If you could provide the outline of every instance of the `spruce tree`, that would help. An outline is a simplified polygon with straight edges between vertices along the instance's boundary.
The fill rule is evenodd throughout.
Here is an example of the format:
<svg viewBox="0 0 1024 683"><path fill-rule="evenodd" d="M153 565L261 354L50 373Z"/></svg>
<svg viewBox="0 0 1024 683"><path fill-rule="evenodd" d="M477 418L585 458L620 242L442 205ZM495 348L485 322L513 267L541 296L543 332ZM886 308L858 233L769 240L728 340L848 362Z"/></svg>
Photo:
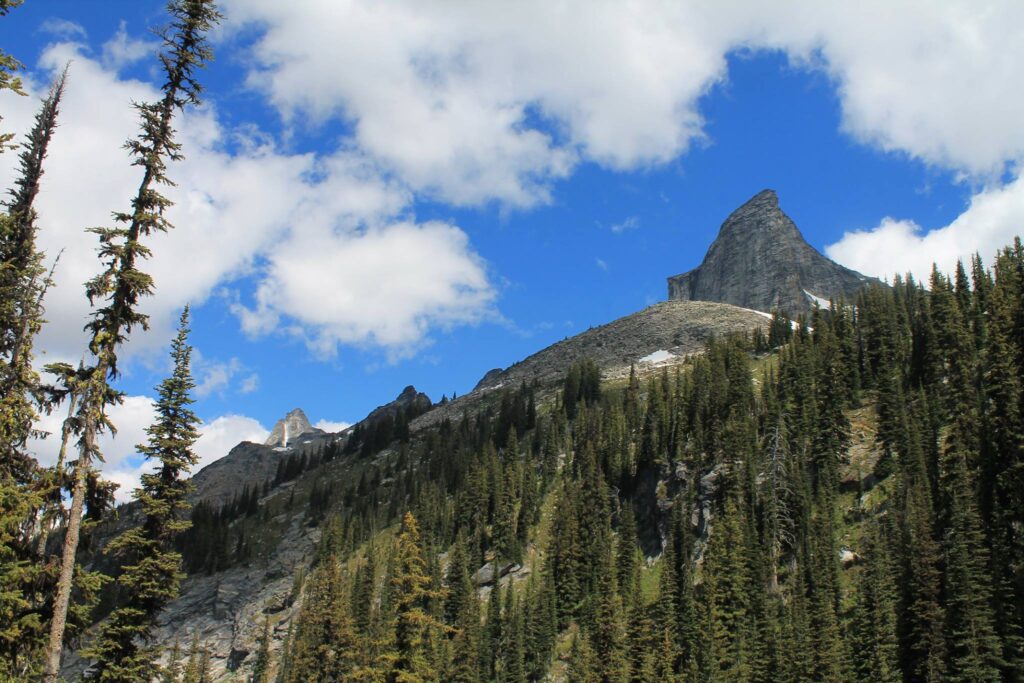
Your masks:
<svg viewBox="0 0 1024 683"><path fill-rule="evenodd" d="M705 556L703 601L705 630L703 655L705 659L704 669L710 681L737 681L748 680L750 674L749 645L750 632L749 625L748 566L742 554L743 542L739 508L730 497L712 530Z"/></svg>
<svg viewBox="0 0 1024 683"><path fill-rule="evenodd" d="M852 641L853 669L858 681L865 683L898 683L904 679L899 663L898 634L898 593L894 566L886 544L886 536L892 532L888 525L876 522L868 534L865 547L861 553L864 563L857 582L857 597L852 626Z"/></svg>
<svg viewBox="0 0 1024 683"><path fill-rule="evenodd" d="M138 447L140 453L160 469L142 474L142 486L133 493L144 517L141 525L124 533L108 545L107 552L123 558L125 563L116 581L128 598L107 619L95 641L84 654L95 661L88 678L97 681L136 681L146 676L159 656L159 648L152 644L157 615L177 596L179 583L183 576L181 555L173 546L176 536L190 526L185 514L189 506L186 496L191 488L188 476L198 458L192 449L199 435L197 428L200 421L190 407L193 402L191 392L195 385L190 370L191 348L188 344L189 311L187 306L181 314L178 332L171 346L172 374L157 387L156 422L147 429L148 443Z"/></svg>
<svg viewBox="0 0 1024 683"><path fill-rule="evenodd" d="M343 680L352 673L356 666L358 657L355 629L348 601L349 589L342 579L340 563L336 557L332 556L319 566L311 575L305 586L303 603L295 622L295 629L292 635L288 683L310 680Z"/></svg>
<svg viewBox="0 0 1024 683"><path fill-rule="evenodd" d="M204 36L220 17L212 0L172 0L168 8L173 22L162 35L165 51L160 58L167 73L160 102L135 104L142 122L139 139L127 141L127 147L144 174L130 211L113 215L119 227L93 229L100 241L99 253L106 270L85 285L90 303L101 303L86 328L91 337L88 349L93 359L75 420L80 431L79 456L75 469L72 502L66 531L45 662L45 683L57 683L88 483L93 474L93 462L100 456L97 440L100 431L110 427L106 409L121 397L109 384L118 374L118 350L135 328L148 325L148 317L138 311L139 299L153 292L152 278L138 269L138 260L148 258L150 251L142 239L172 227L163 214L171 202L157 191L156 186L170 184L164 159L177 160L182 157L179 144L173 141L172 119L176 111L199 102L201 88L194 73L213 56Z"/></svg>
<svg viewBox="0 0 1024 683"><path fill-rule="evenodd" d="M445 625L428 612L430 602L440 597L437 590L432 589L422 549L418 524L411 512L406 512L402 522L402 529L397 541L391 582L395 592L396 617L395 624L395 643L396 657L391 676L391 680L397 683L417 683L436 680L439 675L433 664L435 649L446 632Z"/></svg>
<svg viewBox="0 0 1024 683"><path fill-rule="evenodd" d="M948 474L950 518L945 540L947 634L949 642L949 680L959 683L976 682L976 683L1001 681L1000 669L1002 650L995 628L991 600L992 592L987 553L970 477L962 453L953 453L948 456L948 465L953 471Z"/></svg>
<svg viewBox="0 0 1024 683"><path fill-rule="evenodd" d="M162 667L160 675L160 683L179 683L183 672L182 661L182 654L179 640L175 639L168 656L167 664Z"/></svg>
<svg viewBox="0 0 1024 683"><path fill-rule="evenodd" d="M269 683L270 679L270 647L271 633L269 617L265 617L262 631L257 646L258 647L250 681L252 683Z"/></svg>
<svg viewBox="0 0 1024 683"><path fill-rule="evenodd" d="M480 642L481 630L480 607L472 578L464 561L461 568L456 569L448 585L451 596L460 596L454 603L458 606L453 609L452 625L454 629L451 646L452 655L448 678L455 683L477 683L480 679L479 672L481 665L481 651Z"/></svg>
<svg viewBox="0 0 1024 683"><path fill-rule="evenodd" d="M47 585L51 579L44 575L38 542L33 549L30 522L47 500L47 476L39 470L26 445L40 408L49 409L51 401L32 365L34 338L42 325L43 297L51 280L42 266L43 254L37 251L34 200L38 193L47 149L55 128L65 82L64 74L55 83L41 107L20 159L20 173L0 219L0 676L34 676L43 636L43 614L32 594L38 587ZM7 56L0 53L0 63Z"/></svg>
<svg viewBox="0 0 1024 683"><path fill-rule="evenodd" d="M599 683L600 679L597 670L597 656L584 633L577 631L570 652L567 675L567 683Z"/></svg>

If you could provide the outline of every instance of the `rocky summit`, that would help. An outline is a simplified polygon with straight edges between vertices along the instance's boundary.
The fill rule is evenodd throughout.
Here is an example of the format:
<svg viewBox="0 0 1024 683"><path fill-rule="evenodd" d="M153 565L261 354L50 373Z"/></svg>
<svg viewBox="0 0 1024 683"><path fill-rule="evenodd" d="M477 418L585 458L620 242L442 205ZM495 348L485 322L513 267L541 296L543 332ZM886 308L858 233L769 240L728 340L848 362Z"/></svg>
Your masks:
<svg viewBox="0 0 1024 683"><path fill-rule="evenodd" d="M795 224L780 208L777 193L767 188L751 198L726 219L700 266L683 274L668 278L669 299L715 301L766 312L778 309L793 316L812 309L816 301L825 307L832 298L852 300L863 286L876 280L844 267L825 257L807 242Z"/></svg>
<svg viewBox="0 0 1024 683"><path fill-rule="evenodd" d="M300 408L295 408L283 418L276 423L265 445L273 447L288 447L291 441L304 434L322 431L313 427L304 413Z"/></svg>

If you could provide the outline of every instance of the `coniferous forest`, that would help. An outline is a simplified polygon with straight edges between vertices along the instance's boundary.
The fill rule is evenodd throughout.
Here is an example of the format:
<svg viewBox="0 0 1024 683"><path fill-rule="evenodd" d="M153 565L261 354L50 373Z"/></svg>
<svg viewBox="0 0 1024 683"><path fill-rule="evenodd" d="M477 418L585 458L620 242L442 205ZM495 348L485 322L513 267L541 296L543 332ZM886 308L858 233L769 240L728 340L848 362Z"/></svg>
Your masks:
<svg viewBox="0 0 1024 683"><path fill-rule="evenodd" d="M35 200L60 111L64 79L55 82L19 152L21 172L0 217L0 681L57 681L68 650L87 662L86 681L212 681L210 654L199 641L166 643L155 638L160 612L177 597L182 579L262 563L273 550L263 532L283 510L301 512L305 527L320 530L315 554L296 574L288 605L297 612L279 634L284 607L263 614L258 648L233 680L506 683L549 680L577 682L1024 681L1024 244L1018 239L987 261L978 256L949 275L934 271L927 284L903 277L793 320L778 312L761 328L707 340L706 349L671 367L605 379L595 361L579 357L556 388L526 383L497 390L479 409L413 432L408 425L422 410L396 411L358 424L348 441L281 458L273 477L224 501L191 503L189 477L197 434L187 307L170 347L171 372L157 388L157 417L138 451L156 465L136 490L130 512L113 510L112 485L100 476L98 434L113 429L107 410L123 398L116 386L119 351L133 331L148 324L138 305L154 288L143 268L153 233L171 230L159 186L172 184L174 163L185 153L174 139L174 116L200 99L199 69L212 57L205 37L220 17L207 0L175 0L162 38L163 99L136 105L141 133L125 145L140 176L139 190L109 227L93 228L98 244L97 274L82 292L95 305L81 364L33 365L33 340L43 325L52 258L37 249ZM27 446L43 413L65 415L58 464L43 468ZM19 90L15 60L1 53L2 88ZM341 462L351 476L331 478ZM19 3L0 0L3 14Z"/></svg>
<svg viewBox="0 0 1024 683"><path fill-rule="evenodd" d="M1022 675L1020 628L1024 604L1021 376L1024 369L1024 247L1018 242L1004 250L987 271L979 259L950 279L936 272L926 287L911 280L866 290L858 301L791 322L777 315L768 331L713 341L680 369L603 386L586 360L573 367L556 402L535 410L529 387L505 393L495 413L440 426L406 456L368 500L357 497L330 517L314 566L302 589L302 606L276 667L277 680L387 680L528 681L555 675L571 681L1012 681ZM872 456L855 460L852 453L865 424L873 425ZM479 591L477 571L482 566L512 575Z"/></svg>

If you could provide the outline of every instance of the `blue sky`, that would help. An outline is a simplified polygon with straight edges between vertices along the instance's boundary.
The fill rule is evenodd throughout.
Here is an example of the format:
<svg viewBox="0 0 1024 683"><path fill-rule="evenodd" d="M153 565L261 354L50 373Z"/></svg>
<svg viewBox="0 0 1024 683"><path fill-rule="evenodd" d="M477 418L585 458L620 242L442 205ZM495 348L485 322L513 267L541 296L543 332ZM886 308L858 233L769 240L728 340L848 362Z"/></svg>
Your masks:
<svg viewBox="0 0 1024 683"><path fill-rule="evenodd" d="M508 365L551 343L665 298L665 278L697 266L728 212L769 186L811 244L849 266L880 277L908 269L923 274L934 259L947 268L976 249L987 255L1013 237L1024 216L1024 184L1017 175L1024 145L1019 64L1023 63L1020 8L1010 1L974 15L967 5L924 10L909 3L886 13L829 3L797 3L770 15L754 3L736 2L716 11L701 3L614 5L559 6L361 2L226 0L224 25L213 38L218 58L203 76L207 103L180 123L187 161L173 168L176 232L154 245L158 295L147 303L154 329L129 345L121 437L108 444L109 474L129 487L139 468L131 450L148 418L151 389L167 369L163 356L177 310L191 301L206 462L242 438L257 438L291 407L302 406L313 421L352 422L412 384L432 396L469 391L485 370ZM151 95L158 79L149 27L163 22L162 2L30 0L3 20L4 49L24 61L29 88L40 94L58 66L71 59L70 86L41 201L42 246L66 249L41 344L50 358L74 359L82 347L78 328L88 310L77 285L98 268L84 229L126 205L135 177L117 144L135 127L128 101ZM21 131L29 122L35 99L2 96L3 129ZM0 157L0 178L9 183L13 154Z"/></svg>

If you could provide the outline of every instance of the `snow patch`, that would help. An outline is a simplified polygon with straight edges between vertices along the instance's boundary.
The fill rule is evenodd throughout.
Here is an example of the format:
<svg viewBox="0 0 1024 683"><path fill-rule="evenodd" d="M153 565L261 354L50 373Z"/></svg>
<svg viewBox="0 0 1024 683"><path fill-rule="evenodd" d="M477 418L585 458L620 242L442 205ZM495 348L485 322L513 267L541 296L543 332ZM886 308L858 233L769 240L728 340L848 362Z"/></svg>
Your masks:
<svg viewBox="0 0 1024 683"><path fill-rule="evenodd" d="M741 309L758 315L770 320L773 317L771 313L769 313L753 309L745 308Z"/></svg>
<svg viewBox="0 0 1024 683"><path fill-rule="evenodd" d="M667 362L677 357L675 355L666 350L658 350L638 360L639 363L648 363L655 364Z"/></svg>
<svg viewBox="0 0 1024 683"><path fill-rule="evenodd" d="M809 297L812 301L817 302L819 306L823 309L830 309L831 303L829 300L819 297L805 289L802 290L805 295Z"/></svg>

